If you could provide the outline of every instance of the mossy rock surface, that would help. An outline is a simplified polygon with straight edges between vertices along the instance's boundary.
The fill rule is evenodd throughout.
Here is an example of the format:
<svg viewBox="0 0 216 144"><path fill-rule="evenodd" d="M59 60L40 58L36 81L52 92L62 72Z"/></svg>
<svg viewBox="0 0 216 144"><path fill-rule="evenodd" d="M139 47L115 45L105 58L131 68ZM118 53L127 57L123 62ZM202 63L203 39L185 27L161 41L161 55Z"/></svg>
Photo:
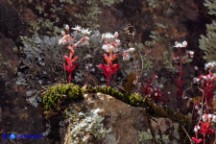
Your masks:
<svg viewBox="0 0 216 144"><path fill-rule="evenodd" d="M149 98L145 96L143 96L137 93L130 93L132 94L126 93L124 94L114 88L105 86L93 87L89 86L81 87L77 85L71 84L58 84L53 86L48 88L48 89L43 96L43 103L46 111L52 110L57 106L58 106L66 101L68 103L79 100L82 100L83 98L84 93L100 93L104 94L109 95L118 99L133 106L140 107L144 107L150 115L160 117L167 117L173 120L174 121L184 125L191 123L191 121L189 117L185 116L182 114L174 111L168 108L163 107L155 103Z"/></svg>

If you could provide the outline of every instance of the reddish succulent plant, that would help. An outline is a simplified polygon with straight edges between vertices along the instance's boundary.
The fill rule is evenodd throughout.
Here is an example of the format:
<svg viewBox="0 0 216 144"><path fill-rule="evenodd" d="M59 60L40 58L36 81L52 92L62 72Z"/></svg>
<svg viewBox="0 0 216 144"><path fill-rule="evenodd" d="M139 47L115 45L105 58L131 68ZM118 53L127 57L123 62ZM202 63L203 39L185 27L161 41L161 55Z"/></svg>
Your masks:
<svg viewBox="0 0 216 144"><path fill-rule="evenodd" d="M90 31L88 29L84 29L79 26L72 28L75 32L73 36L70 32L70 28L69 25L65 25L65 31L62 31L62 36L60 40L59 39L59 44L66 45L67 45L67 49L71 52L70 53L69 57L65 55L64 58L66 62L63 64L65 72L66 70L68 74L68 82L71 82L72 78L72 74L77 67L77 66L78 65L73 63L78 59L78 56L76 56L73 58L74 53L74 48L78 47L80 45L88 45L89 43L89 37L86 35L90 34ZM77 36L76 38L77 33L82 33L82 37L75 43Z"/></svg>
<svg viewBox="0 0 216 144"><path fill-rule="evenodd" d="M70 57L69 57L65 55L64 58L66 61L67 62L63 64L65 72L66 70L68 74L68 80L67 78L68 82L71 82L72 78L72 74L75 69L77 68L77 64L73 64L78 58L78 56L76 56L73 58L72 59L73 54L69 54L72 56Z"/></svg>
<svg viewBox="0 0 216 144"><path fill-rule="evenodd" d="M119 69L119 64L113 64L112 62L119 57L117 56L119 55L114 54L110 54L109 56L105 54L103 55L105 60L107 64L99 64L98 67L99 68L103 70L103 73L106 78L106 81L107 85L110 85L111 78Z"/></svg>
<svg viewBox="0 0 216 144"><path fill-rule="evenodd" d="M196 137L192 137L192 140L197 144L201 143L202 142L204 143L202 144L206 144L206 140L207 136L215 134L215 130L212 127L212 122L214 122L213 117L215 116L211 114L203 114L201 119L198 123L194 128L195 133ZM203 138L198 138L198 134L200 133L201 134Z"/></svg>
<svg viewBox="0 0 216 144"><path fill-rule="evenodd" d="M106 84L109 85L110 85L111 78L119 69L119 64L105 64L107 65L103 64L99 64L98 67L99 68L103 70L103 73L106 78Z"/></svg>

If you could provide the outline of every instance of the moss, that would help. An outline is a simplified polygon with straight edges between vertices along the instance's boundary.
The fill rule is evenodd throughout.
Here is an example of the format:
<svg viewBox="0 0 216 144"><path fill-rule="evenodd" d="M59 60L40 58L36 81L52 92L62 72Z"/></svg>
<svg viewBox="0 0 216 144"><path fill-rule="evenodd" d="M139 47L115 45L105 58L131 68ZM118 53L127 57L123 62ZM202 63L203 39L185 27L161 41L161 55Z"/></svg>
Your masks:
<svg viewBox="0 0 216 144"><path fill-rule="evenodd" d="M60 104L61 103L67 100L67 102L71 102L75 100L79 100L83 98L83 94L86 93L96 93L98 92L112 96L120 100L133 106L141 107L145 107L147 112L151 115L154 116L163 117L167 117L174 121L184 125L187 125L191 123L191 119L189 117L185 116L182 114L174 111L168 108L165 108L155 103L149 98L145 96L143 96L137 93L128 94L126 93L122 93L116 89L108 86L104 86L96 87L86 86L81 88L80 86L72 84L60 84L51 87L47 90L43 97L43 103L45 107L45 110L53 110L54 106L57 106L58 100Z"/></svg>
<svg viewBox="0 0 216 144"><path fill-rule="evenodd" d="M42 98L42 101L44 105L44 107L46 111L50 110L56 106L58 104L60 104L66 100L70 100L69 101L82 99L82 95L83 96L81 88L79 86L71 84L60 84L53 86L48 88L48 89L45 93Z"/></svg>

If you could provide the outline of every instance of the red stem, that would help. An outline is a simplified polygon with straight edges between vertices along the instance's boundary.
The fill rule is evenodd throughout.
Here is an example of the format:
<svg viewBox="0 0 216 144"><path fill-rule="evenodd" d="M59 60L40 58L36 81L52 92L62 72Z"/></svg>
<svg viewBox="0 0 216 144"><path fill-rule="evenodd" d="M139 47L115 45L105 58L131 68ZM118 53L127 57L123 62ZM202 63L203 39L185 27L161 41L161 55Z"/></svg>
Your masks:
<svg viewBox="0 0 216 144"><path fill-rule="evenodd" d="M206 137L204 136L203 140L203 144L206 144Z"/></svg>

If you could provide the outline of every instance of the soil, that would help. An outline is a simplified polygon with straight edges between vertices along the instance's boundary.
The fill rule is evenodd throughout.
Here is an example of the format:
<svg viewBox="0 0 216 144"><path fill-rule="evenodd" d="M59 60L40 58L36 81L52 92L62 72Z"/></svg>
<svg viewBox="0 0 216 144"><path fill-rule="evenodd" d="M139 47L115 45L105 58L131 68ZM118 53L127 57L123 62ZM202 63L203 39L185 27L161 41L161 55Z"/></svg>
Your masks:
<svg viewBox="0 0 216 144"><path fill-rule="evenodd" d="M137 0L132 4L130 0L126 0L122 5L118 5L114 8L106 7L102 10L104 11L99 21L102 32L111 31L120 31L120 35L125 36L124 41L132 40L133 41L140 41L142 42L149 39L151 28L152 30L152 23L161 22L170 24L171 29L169 33L174 36L173 40L181 40L185 37L188 41L192 50L196 50L194 62L192 62L198 66L203 65L203 60L200 58L202 54L198 47L198 39L200 35L205 33L205 24L210 23L211 19L206 13L206 8L202 5L203 1L195 2L192 0L181 3L182 13L167 17L163 17L160 12L155 11L153 14L142 0ZM24 134L40 134L46 130L42 106L35 108L26 101L26 88L22 86L18 86L15 84L18 65L21 58L13 49L17 44L18 34L14 35L10 33L1 31L0 33L3 34L0 38L0 54L2 54L8 69L5 69L5 66L0 65L0 134L8 133L7 134L13 133ZM36 140L16 140L16 142L0 138L0 144L7 144L13 143L22 144L48 144L49 142L48 138L44 138ZM37 20L37 16L28 8L24 8L24 15L20 18L26 21L32 21ZM131 24L136 35L133 39L123 29ZM163 48L159 47L154 51L158 55L162 54ZM175 87L168 85L171 90L170 99L175 92ZM177 100L171 100L173 106L174 108Z"/></svg>

